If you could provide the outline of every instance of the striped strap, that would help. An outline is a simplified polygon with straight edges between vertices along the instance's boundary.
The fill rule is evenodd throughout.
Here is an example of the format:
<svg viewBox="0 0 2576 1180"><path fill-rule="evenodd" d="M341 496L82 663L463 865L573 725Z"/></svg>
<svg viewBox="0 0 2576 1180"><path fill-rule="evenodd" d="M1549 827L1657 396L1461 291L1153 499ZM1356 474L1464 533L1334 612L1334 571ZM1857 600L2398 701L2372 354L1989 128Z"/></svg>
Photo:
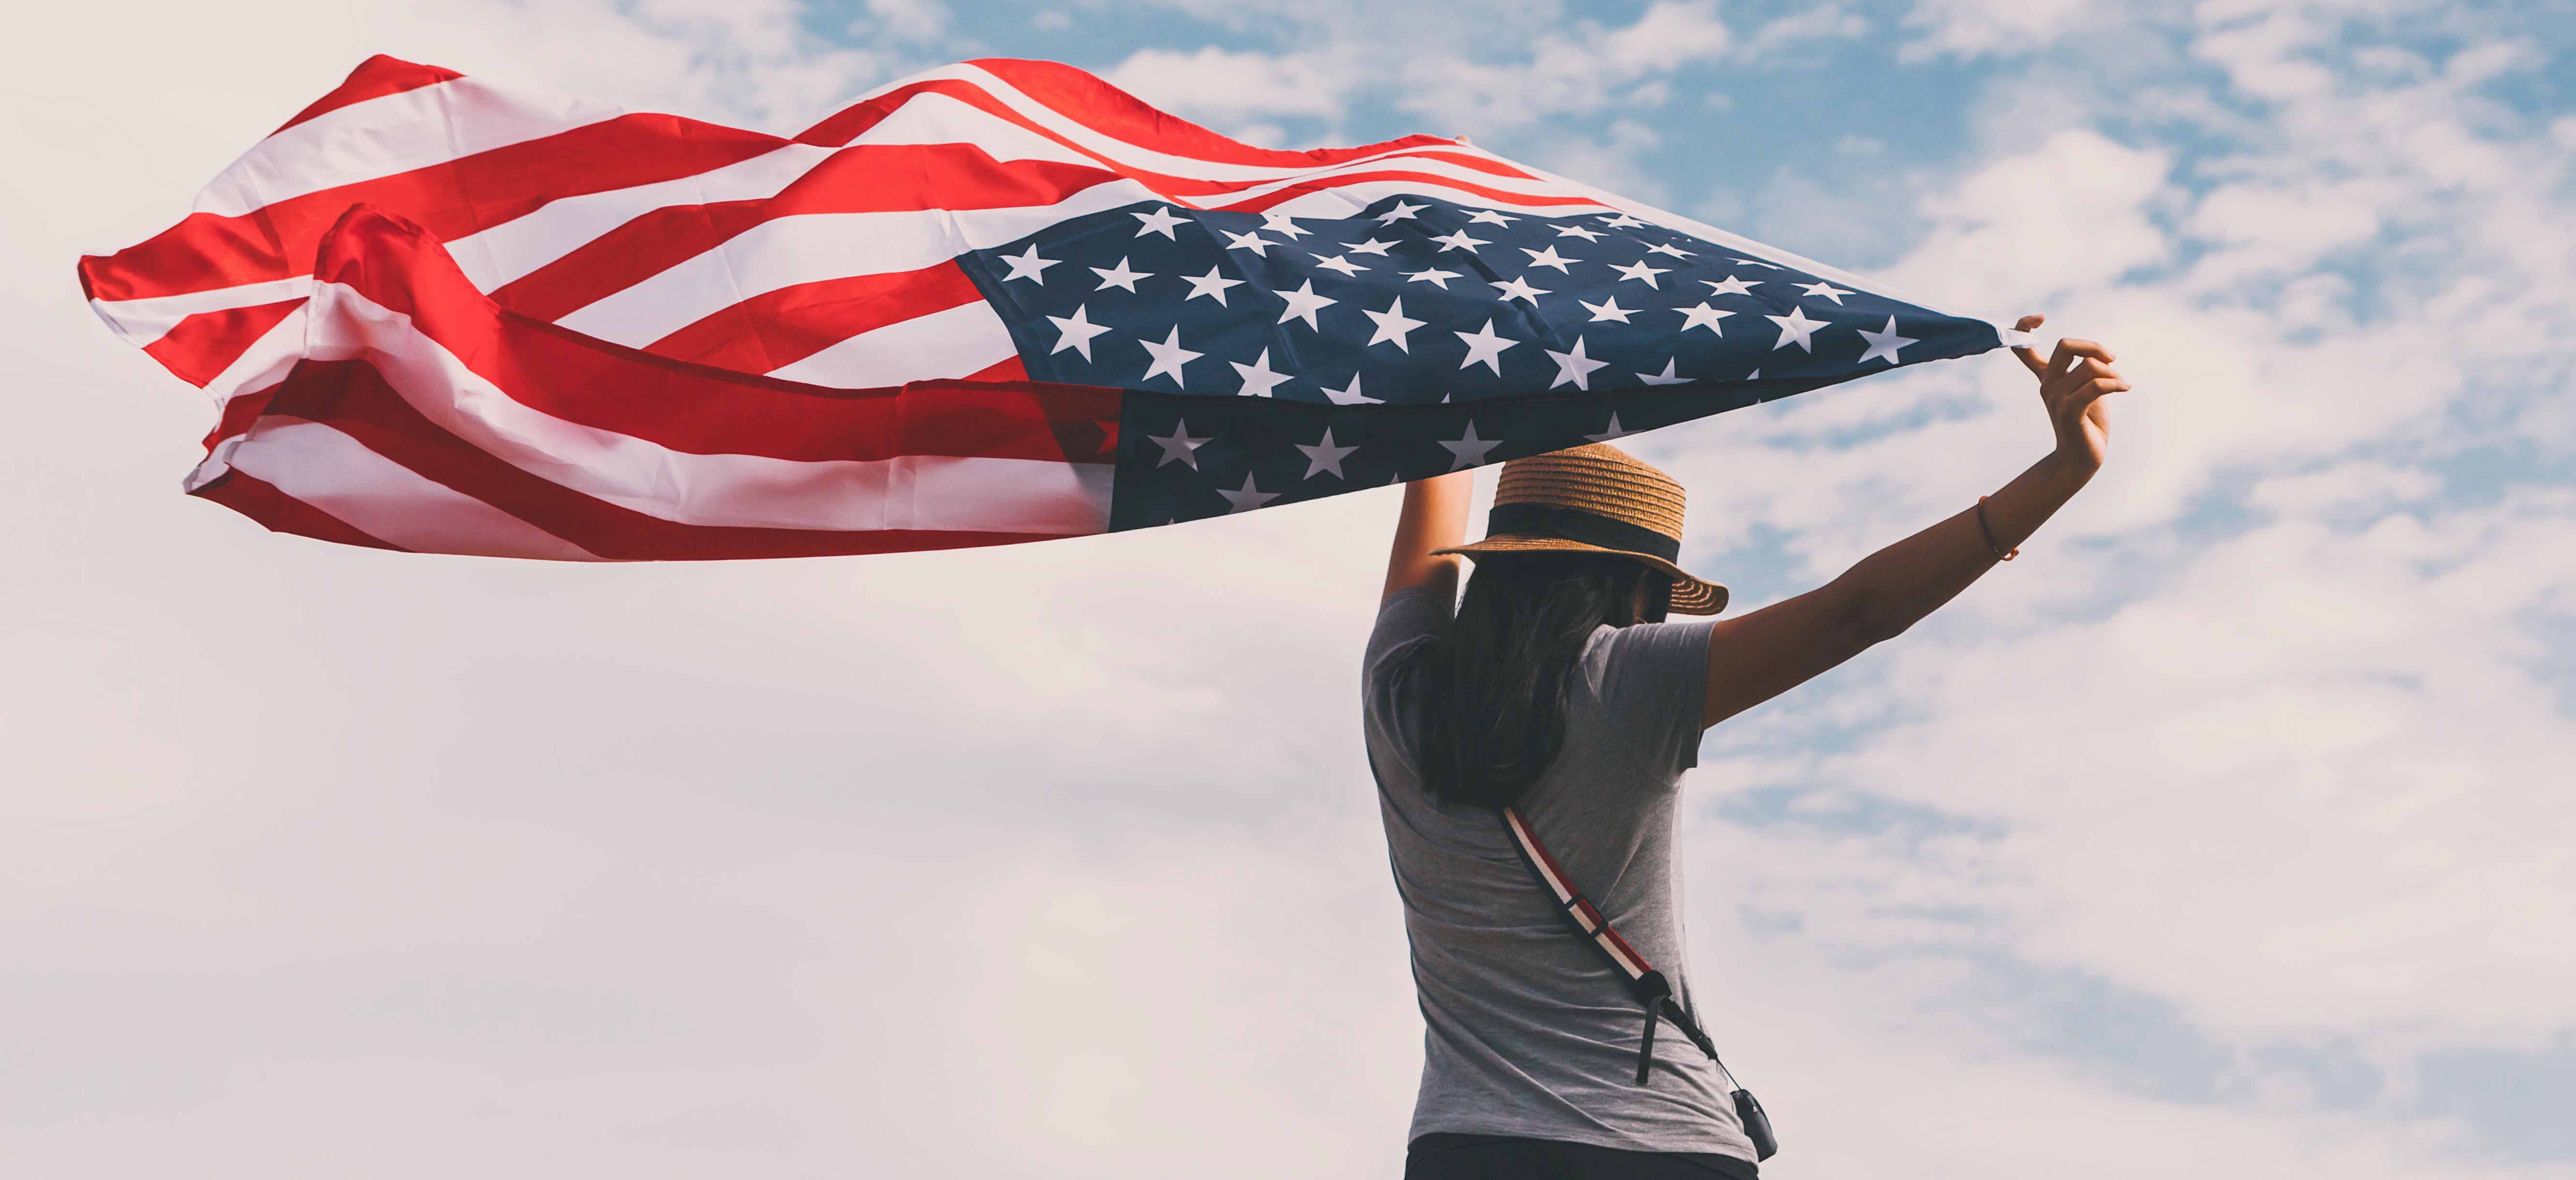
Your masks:
<svg viewBox="0 0 2576 1180"><path fill-rule="evenodd" d="M1577 888L1515 807L1506 806L1499 812L1523 860L1586 942L1595 948L1626 980L1647 1015L1639 1056L1637 1083L1648 1084L1655 1031L1660 1020L1667 1019L1716 1064L1731 1090L1741 1091L1711 1042L1688 1010L1674 999L1668 979L1613 928L1606 915Z"/></svg>

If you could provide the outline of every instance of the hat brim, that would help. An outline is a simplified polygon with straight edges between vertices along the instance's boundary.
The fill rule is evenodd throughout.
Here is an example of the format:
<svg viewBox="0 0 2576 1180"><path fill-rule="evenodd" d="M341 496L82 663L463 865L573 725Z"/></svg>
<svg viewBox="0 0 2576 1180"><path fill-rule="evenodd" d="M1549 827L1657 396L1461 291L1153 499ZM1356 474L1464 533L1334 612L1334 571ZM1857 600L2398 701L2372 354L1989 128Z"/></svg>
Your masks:
<svg viewBox="0 0 2576 1180"><path fill-rule="evenodd" d="M1730 596L1726 586L1693 576L1666 559L1647 554L1550 537L1505 535L1490 537L1472 544L1435 550L1434 554L1459 554L1472 559L1490 553L1581 552L1628 558L1664 572L1674 580L1668 610L1680 614L1711 615L1722 612Z"/></svg>

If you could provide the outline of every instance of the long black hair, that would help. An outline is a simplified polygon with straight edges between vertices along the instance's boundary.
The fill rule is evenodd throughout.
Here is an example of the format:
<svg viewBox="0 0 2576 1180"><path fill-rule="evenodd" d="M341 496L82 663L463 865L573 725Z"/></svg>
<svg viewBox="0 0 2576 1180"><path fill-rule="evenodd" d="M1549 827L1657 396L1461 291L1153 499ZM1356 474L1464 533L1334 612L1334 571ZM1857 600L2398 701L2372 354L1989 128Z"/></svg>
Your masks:
<svg viewBox="0 0 2576 1180"><path fill-rule="evenodd" d="M1449 635L1422 655L1425 693L1418 746L1423 784L1439 804L1497 808L1515 802L1556 758L1563 744L1565 707L1576 680L1575 662L1595 629L1663 619L1672 583L1664 572L1631 559L1579 552L1486 553L1478 559ZM1646 590L1644 611L1637 610L1640 586Z"/></svg>

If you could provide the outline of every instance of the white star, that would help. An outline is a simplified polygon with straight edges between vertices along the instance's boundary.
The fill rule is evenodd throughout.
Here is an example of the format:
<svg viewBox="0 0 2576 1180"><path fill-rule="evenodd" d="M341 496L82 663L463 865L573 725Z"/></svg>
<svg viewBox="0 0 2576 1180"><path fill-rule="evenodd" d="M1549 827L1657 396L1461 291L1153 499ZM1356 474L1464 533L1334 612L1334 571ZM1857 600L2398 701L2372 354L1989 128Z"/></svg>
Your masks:
<svg viewBox="0 0 2576 1180"><path fill-rule="evenodd" d="M1723 331L1719 321L1736 313L1726 310L1714 309L1704 301L1695 307L1670 309L1685 315L1687 321L1677 333L1685 333L1693 327L1705 327L1715 335L1722 337Z"/></svg>
<svg viewBox="0 0 2576 1180"><path fill-rule="evenodd" d="M1759 380L1761 375L1759 368L1754 368L1745 379L1748 382Z"/></svg>
<svg viewBox="0 0 2576 1180"><path fill-rule="evenodd" d="M1874 358L1886 360L1891 366L1900 363L1898 353L1901 348L1920 341L1897 334L1895 318L1890 315L1885 329L1879 332L1873 332L1865 328L1858 329L1860 335L1868 342L1868 346L1857 363L1863 364Z"/></svg>
<svg viewBox="0 0 2576 1180"><path fill-rule="evenodd" d="M1829 324L1825 321L1810 320L1805 317L1802 308L1793 306L1789 316L1765 316L1781 328L1781 336L1774 349L1782 349L1795 342L1802 350L1812 353L1811 335L1816 330Z"/></svg>
<svg viewBox="0 0 2576 1180"><path fill-rule="evenodd" d="M1677 258L1684 258L1694 256L1694 252L1681 249L1668 243L1648 246L1648 252L1661 253Z"/></svg>
<svg viewBox="0 0 2576 1180"><path fill-rule="evenodd" d="M1229 240L1228 249L1250 249L1257 255L1266 257L1266 249L1274 244L1258 236L1258 231L1239 233L1232 231L1219 231L1226 234Z"/></svg>
<svg viewBox="0 0 2576 1180"><path fill-rule="evenodd" d="M1087 307L1078 306L1074 317L1046 317L1060 328L1060 337L1050 354L1071 348L1077 350L1087 362L1091 358L1090 342L1093 338L1110 330L1108 326L1091 323L1087 318Z"/></svg>
<svg viewBox="0 0 2576 1180"><path fill-rule="evenodd" d="M1292 240L1312 232L1295 224L1291 215L1273 212L1264 215L1263 231L1280 233Z"/></svg>
<svg viewBox="0 0 2576 1180"><path fill-rule="evenodd" d="M1346 256L1336 256L1328 258L1320 254L1316 254L1319 269L1328 269L1337 271L1349 277L1370 269L1351 263Z"/></svg>
<svg viewBox="0 0 2576 1180"><path fill-rule="evenodd" d="M1766 269L1786 269L1773 264L1743 258L1731 258L1731 261L1741 264Z"/></svg>
<svg viewBox="0 0 2576 1180"><path fill-rule="evenodd" d="M1560 256L1551 244L1543 251L1537 251L1521 248L1525 253L1530 255L1532 267L1544 266L1553 267L1563 273L1568 273L1566 264L1582 260Z"/></svg>
<svg viewBox="0 0 2576 1180"><path fill-rule="evenodd" d="M1628 317L1636 313L1637 309L1624 309L1619 307L1614 296L1601 304L1595 304L1577 299L1582 306L1592 313L1591 322L1610 320L1625 324L1630 322Z"/></svg>
<svg viewBox="0 0 2576 1180"><path fill-rule="evenodd" d="M1221 277L1221 267L1213 266L1205 276L1180 276L1192 287L1184 301L1204 296L1211 297L1222 306L1227 304L1226 290L1232 286L1242 285L1244 281Z"/></svg>
<svg viewBox="0 0 2576 1180"><path fill-rule="evenodd" d="M1637 376L1648 385L1667 385L1685 383L1693 379L1676 375L1676 359L1670 359L1660 374L1637 373Z"/></svg>
<svg viewBox="0 0 2576 1180"><path fill-rule="evenodd" d="M1240 396L1269 397L1276 386L1290 379L1290 374L1270 370L1266 347L1253 365L1247 365L1237 362L1229 362L1242 378L1242 384L1238 392Z"/></svg>
<svg viewBox="0 0 2576 1180"><path fill-rule="evenodd" d="M1488 240L1474 239L1462 228L1449 235L1441 236L1433 236L1429 240L1443 243L1442 252L1452 249L1465 249L1472 253L1476 247L1485 244L1490 244Z"/></svg>
<svg viewBox="0 0 2576 1180"><path fill-rule="evenodd" d="M1459 272L1451 272L1436 268L1415 272L1406 272L1407 281L1416 282L1429 282L1445 291L1447 279L1462 277Z"/></svg>
<svg viewBox="0 0 2576 1180"><path fill-rule="evenodd" d="M1248 472L1243 488L1230 490L1219 488L1216 492L1230 503L1229 514L1255 509L1278 497L1280 493L1267 493L1259 491L1251 474Z"/></svg>
<svg viewBox="0 0 2576 1180"><path fill-rule="evenodd" d="M1149 440L1161 448L1163 453L1156 466L1160 467L1178 460L1196 471L1195 450L1209 441L1213 437L1194 438L1187 435L1185 419L1177 421L1173 434L1167 437L1147 436Z"/></svg>
<svg viewBox="0 0 2576 1180"><path fill-rule="evenodd" d="M1354 404L1382 404L1383 400L1366 396L1362 391L1360 374L1355 370L1353 378L1345 389L1336 390L1318 385L1323 388L1329 400L1335 404L1345 405Z"/></svg>
<svg viewBox="0 0 2576 1180"><path fill-rule="evenodd" d="M1523 275L1514 279L1507 283L1491 283L1501 291L1497 298L1506 301L1515 298L1525 298L1535 306L1535 296L1550 293L1547 289L1540 289L1530 286Z"/></svg>
<svg viewBox="0 0 2576 1180"><path fill-rule="evenodd" d="M1363 314L1376 323L1377 330L1367 344L1372 345L1383 342L1392 342L1409 355L1408 333L1428 322L1406 317L1402 310L1401 297L1397 297L1386 311L1369 311L1363 308Z"/></svg>
<svg viewBox="0 0 2576 1180"><path fill-rule="evenodd" d="M1470 215L1469 219L1470 223L1487 223L1499 226L1507 226L1519 218L1504 215L1493 209L1485 209Z"/></svg>
<svg viewBox="0 0 2576 1180"><path fill-rule="evenodd" d="M1521 342L1502 338L1493 332L1493 322L1491 318L1478 334L1454 333L1469 346L1467 356L1460 366L1462 370L1476 363L1484 363L1499 377L1499 353Z"/></svg>
<svg viewBox="0 0 2576 1180"><path fill-rule="evenodd" d="M1623 211L1612 217L1605 219L1604 225L1620 228L1638 226L1648 224Z"/></svg>
<svg viewBox="0 0 2576 1180"><path fill-rule="evenodd" d="M1828 298L1837 305L1841 305L1841 296L1854 292L1834 288L1829 283L1817 282L1818 283L1799 285L1808 296Z"/></svg>
<svg viewBox="0 0 2576 1180"><path fill-rule="evenodd" d="M1158 233L1168 239L1176 240L1173 227L1185 223L1188 219L1174 215L1169 207L1162 207L1151 213L1130 213L1144 223L1134 236L1141 237L1148 233Z"/></svg>
<svg viewBox="0 0 2576 1180"><path fill-rule="evenodd" d="M1453 471L1478 465L1483 462L1487 453L1500 444L1500 440L1490 440L1478 439L1471 419L1463 437L1456 441L1440 440L1439 444L1453 453Z"/></svg>
<svg viewBox="0 0 2576 1180"><path fill-rule="evenodd" d="M1036 243L1032 241L1026 254L1021 256L1000 256L1008 265L1010 269L1004 280L1027 279L1043 285L1042 273L1047 267L1058 264L1059 260L1044 259L1039 256Z"/></svg>
<svg viewBox="0 0 2576 1180"><path fill-rule="evenodd" d="M1276 322L1284 324L1293 318L1302 318L1311 329L1316 329L1315 311L1333 304L1338 300L1314 294L1310 278L1297 292L1275 292L1289 304Z"/></svg>
<svg viewBox="0 0 2576 1180"><path fill-rule="evenodd" d="M1169 375L1177 387L1186 388L1182 369L1185 364L1204 355L1200 352L1188 350L1182 347L1178 337L1178 330L1176 324L1165 341L1160 343L1140 338L1138 343L1151 353L1153 359L1148 369L1140 380L1150 380L1161 374Z"/></svg>
<svg viewBox="0 0 2576 1180"><path fill-rule="evenodd" d="M1557 228L1557 237L1579 237L1588 242L1599 239L1604 236L1586 226L1576 224Z"/></svg>
<svg viewBox="0 0 2576 1180"><path fill-rule="evenodd" d="M1137 290L1134 285L1138 279L1153 276L1145 272L1133 271L1128 268L1128 259L1123 256L1115 268L1090 267L1102 280L1096 290L1116 286L1133 293Z"/></svg>
<svg viewBox="0 0 2576 1180"><path fill-rule="evenodd" d="M1642 259L1631 266L1622 267L1614 265L1612 269L1619 272L1624 280L1640 280L1646 282L1650 288L1659 288L1659 282L1655 277L1669 270L1652 268Z"/></svg>
<svg viewBox="0 0 2576 1180"><path fill-rule="evenodd" d="M1393 244L1381 241L1373 237L1363 242L1349 245L1348 249L1352 253L1364 253L1388 257L1388 251Z"/></svg>
<svg viewBox="0 0 2576 1180"><path fill-rule="evenodd" d="M1309 466L1303 478L1310 479L1327 470L1338 478L1347 478L1340 465L1342 460L1359 448L1352 446L1337 446L1328 427L1318 445L1292 444L1309 459Z"/></svg>
<svg viewBox="0 0 2576 1180"><path fill-rule="evenodd" d="M1731 274L1724 281L1699 280L1712 289L1712 297L1731 294L1751 296L1750 287L1761 285L1759 281L1749 282Z"/></svg>
<svg viewBox="0 0 2576 1180"><path fill-rule="evenodd" d="M1608 442L1635 432L1624 430L1615 411L1610 418L1607 428L1603 433L1585 435L1592 442Z"/></svg>
<svg viewBox="0 0 2576 1180"><path fill-rule="evenodd" d="M1396 205L1376 219L1381 224L1390 224L1395 220L1413 220L1416 214L1424 210L1427 206L1410 204L1400 199Z"/></svg>
<svg viewBox="0 0 2576 1180"><path fill-rule="evenodd" d="M1544 351L1559 365L1558 377L1549 385L1551 389L1570 382L1580 390L1588 390L1588 377L1594 371L1605 366L1607 362L1588 358L1583 340L1579 335L1571 352Z"/></svg>

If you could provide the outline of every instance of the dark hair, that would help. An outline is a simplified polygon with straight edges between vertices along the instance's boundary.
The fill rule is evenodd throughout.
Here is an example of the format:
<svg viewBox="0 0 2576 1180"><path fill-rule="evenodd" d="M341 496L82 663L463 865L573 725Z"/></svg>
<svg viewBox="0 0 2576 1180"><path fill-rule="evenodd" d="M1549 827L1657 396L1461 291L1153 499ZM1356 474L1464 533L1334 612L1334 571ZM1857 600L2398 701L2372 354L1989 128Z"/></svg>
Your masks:
<svg viewBox="0 0 2576 1180"><path fill-rule="evenodd" d="M1663 619L1672 581L1667 574L1634 560L1587 552L1486 553L1478 559L1449 635L1424 653L1424 707L1418 745L1423 785L1439 804L1498 808L1515 802L1556 758L1563 744L1565 707L1576 678L1575 661L1597 627ZM1634 608L1640 584L1648 589L1642 620Z"/></svg>

